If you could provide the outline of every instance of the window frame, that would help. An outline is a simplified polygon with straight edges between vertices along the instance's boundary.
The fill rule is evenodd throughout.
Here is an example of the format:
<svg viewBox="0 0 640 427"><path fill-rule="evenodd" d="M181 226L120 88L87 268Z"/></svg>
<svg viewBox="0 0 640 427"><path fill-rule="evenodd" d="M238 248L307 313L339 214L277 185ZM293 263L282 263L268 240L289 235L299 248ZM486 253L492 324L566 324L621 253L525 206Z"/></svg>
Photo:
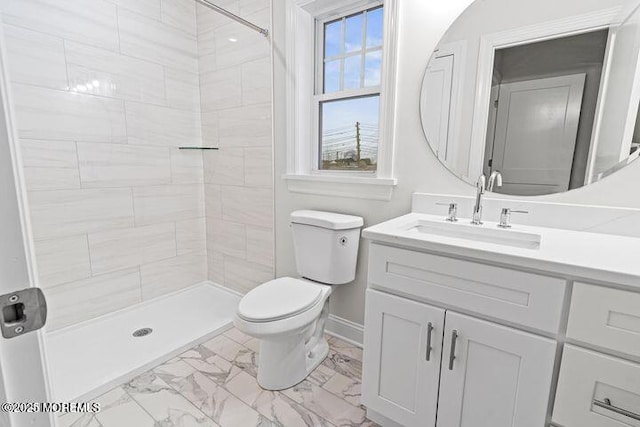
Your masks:
<svg viewBox="0 0 640 427"><path fill-rule="evenodd" d="M357 14L383 7L385 3L381 0L374 0L364 4L344 9L337 13L315 19L315 59L313 105L313 131L312 136L316 140L311 142L313 147L310 172L315 175L338 175L366 177L377 177L377 162L375 171L349 170L333 170L321 169L320 164L322 147L321 110L322 103L327 102L352 99L379 95L379 111L382 104L381 82L377 86L363 87L356 89L343 89L329 93L324 93L324 66L325 62L324 49L324 33L325 25L339 20L343 20L342 33L342 42L345 42L346 19ZM351 55L345 52L335 58L344 60L350 56L362 56L361 65L361 78L364 82L365 70L365 58L367 52L380 51L384 56L384 39L381 46L371 49L362 49ZM365 47L366 33L366 19L364 19L363 30L363 47ZM340 83L342 87L344 73L344 61L342 61L340 76ZM381 122L379 113L378 132L379 134L377 151L380 144ZM381 72L384 65L381 61Z"/></svg>
<svg viewBox="0 0 640 427"><path fill-rule="evenodd" d="M393 163L395 123L395 103L396 81L398 0L285 0L286 16L286 68L288 76L286 84L286 136L287 151L286 172L283 176L289 192L385 201L390 200L397 181L394 176ZM319 76L317 72L320 39L317 35L319 22L329 22L365 10L373 9L378 6L384 6L380 94L378 157L376 171L336 170L319 170L320 141L319 128L320 100L324 100L327 96L317 96ZM361 96L364 92L360 90L340 92L340 97ZM369 94L373 88L366 88Z"/></svg>

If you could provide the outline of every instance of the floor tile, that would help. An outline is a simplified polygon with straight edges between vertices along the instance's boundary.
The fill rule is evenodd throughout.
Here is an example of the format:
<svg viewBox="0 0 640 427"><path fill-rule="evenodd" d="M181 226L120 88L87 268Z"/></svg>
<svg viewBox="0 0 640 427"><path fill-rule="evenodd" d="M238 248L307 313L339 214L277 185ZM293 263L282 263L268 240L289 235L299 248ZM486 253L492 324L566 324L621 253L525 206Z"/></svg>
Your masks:
<svg viewBox="0 0 640 427"><path fill-rule="evenodd" d="M337 372L333 377L328 380L322 387L346 401L354 405L359 406L361 403L361 383L352 377L348 377Z"/></svg>
<svg viewBox="0 0 640 427"><path fill-rule="evenodd" d="M349 403L326 390L307 381L303 382L293 387L282 392L286 396L305 407L307 409L322 417L337 426L352 426L362 424L365 420L365 415L364 410Z"/></svg>
<svg viewBox="0 0 640 427"><path fill-rule="evenodd" d="M127 383L123 388L130 395L153 417L157 424L166 427L217 427L218 425L197 408L183 396L176 391L153 372L148 372Z"/></svg>
<svg viewBox="0 0 640 427"><path fill-rule="evenodd" d="M202 344L194 347L96 399L101 405L101 412L95 414L66 414L59 417L61 427L293 427L323 427L358 426L373 427L377 425L366 419L364 409L360 403L362 362L362 351L358 347L334 337L327 337L331 348L328 357L301 383L284 391L270 391L262 389L257 382L259 340L252 338L234 328Z"/></svg>

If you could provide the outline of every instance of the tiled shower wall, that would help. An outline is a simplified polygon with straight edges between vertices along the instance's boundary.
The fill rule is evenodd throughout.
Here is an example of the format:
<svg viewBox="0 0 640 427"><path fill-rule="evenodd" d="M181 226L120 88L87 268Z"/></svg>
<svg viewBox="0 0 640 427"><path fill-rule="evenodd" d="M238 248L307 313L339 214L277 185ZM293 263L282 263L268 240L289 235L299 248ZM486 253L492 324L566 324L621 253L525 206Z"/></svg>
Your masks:
<svg viewBox="0 0 640 427"><path fill-rule="evenodd" d="M204 153L209 279L244 293L265 281L272 279L274 275L272 137L271 109L272 89L270 47L269 41L262 36L199 5L197 9L203 139L206 144L220 145L220 151ZM216 3L263 27L270 28L270 0L217 0Z"/></svg>
<svg viewBox="0 0 640 427"><path fill-rule="evenodd" d="M177 146L202 144L195 4L189 0L0 0L8 61L34 235L40 285L46 292L50 309L49 330L80 322L207 279L203 158L199 151L178 151Z"/></svg>

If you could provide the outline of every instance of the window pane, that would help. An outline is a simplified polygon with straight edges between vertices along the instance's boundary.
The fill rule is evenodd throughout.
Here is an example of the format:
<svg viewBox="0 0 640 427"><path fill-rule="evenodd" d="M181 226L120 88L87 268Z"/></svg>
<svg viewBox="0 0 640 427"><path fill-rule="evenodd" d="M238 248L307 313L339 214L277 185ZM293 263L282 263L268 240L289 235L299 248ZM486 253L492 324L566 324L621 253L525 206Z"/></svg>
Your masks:
<svg viewBox="0 0 640 427"><path fill-rule="evenodd" d="M325 37L324 56L329 57L341 54L342 52L342 20L338 20L330 23L325 24Z"/></svg>
<svg viewBox="0 0 640 427"><path fill-rule="evenodd" d="M328 93L335 92L340 90L340 68L341 60L336 60L332 61L325 62L324 75L324 93Z"/></svg>
<svg viewBox="0 0 640 427"><path fill-rule="evenodd" d="M378 51L370 52L366 54L365 61L365 81L364 83L365 87L375 86L380 85L381 77L381 71L382 53L379 49Z"/></svg>
<svg viewBox="0 0 640 427"><path fill-rule="evenodd" d="M369 48L380 46L382 46L383 34L383 8L381 7L367 12L367 24L366 47Z"/></svg>
<svg viewBox="0 0 640 427"><path fill-rule="evenodd" d="M352 52L362 50L363 28L363 15L361 12L360 14L349 17L346 19L345 42L345 52Z"/></svg>
<svg viewBox="0 0 640 427"><path fill-rule="evenodd" d="M321 104L321 136L319 169L324 170L347 170L376 171L379 131L379 95L374 96L330 101Z"/></svg>
<svg viewBox="0 0 640 427"><path fill-rule="evenodd" d="M361 87L360 81L361 79L361 55L357 55L346 58L344 64L344 77L343 88L344 90L351 89L356 89Z"/></svg>

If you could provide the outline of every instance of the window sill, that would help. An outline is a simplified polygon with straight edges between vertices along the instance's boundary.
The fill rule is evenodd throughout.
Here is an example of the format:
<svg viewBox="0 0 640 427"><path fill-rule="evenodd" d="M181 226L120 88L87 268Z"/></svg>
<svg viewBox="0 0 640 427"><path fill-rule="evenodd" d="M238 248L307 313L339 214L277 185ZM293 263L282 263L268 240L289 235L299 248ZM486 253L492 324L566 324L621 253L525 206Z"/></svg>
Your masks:
<svg viewBox="0 0 640 427"><path fill-rule="evenodd" d="M396 179L342 176L332 175L319 175L287 174L281 177L286 180L289 192L297 193L363 199L373 200L390 201L394 187L398 184Z"/></svg>

